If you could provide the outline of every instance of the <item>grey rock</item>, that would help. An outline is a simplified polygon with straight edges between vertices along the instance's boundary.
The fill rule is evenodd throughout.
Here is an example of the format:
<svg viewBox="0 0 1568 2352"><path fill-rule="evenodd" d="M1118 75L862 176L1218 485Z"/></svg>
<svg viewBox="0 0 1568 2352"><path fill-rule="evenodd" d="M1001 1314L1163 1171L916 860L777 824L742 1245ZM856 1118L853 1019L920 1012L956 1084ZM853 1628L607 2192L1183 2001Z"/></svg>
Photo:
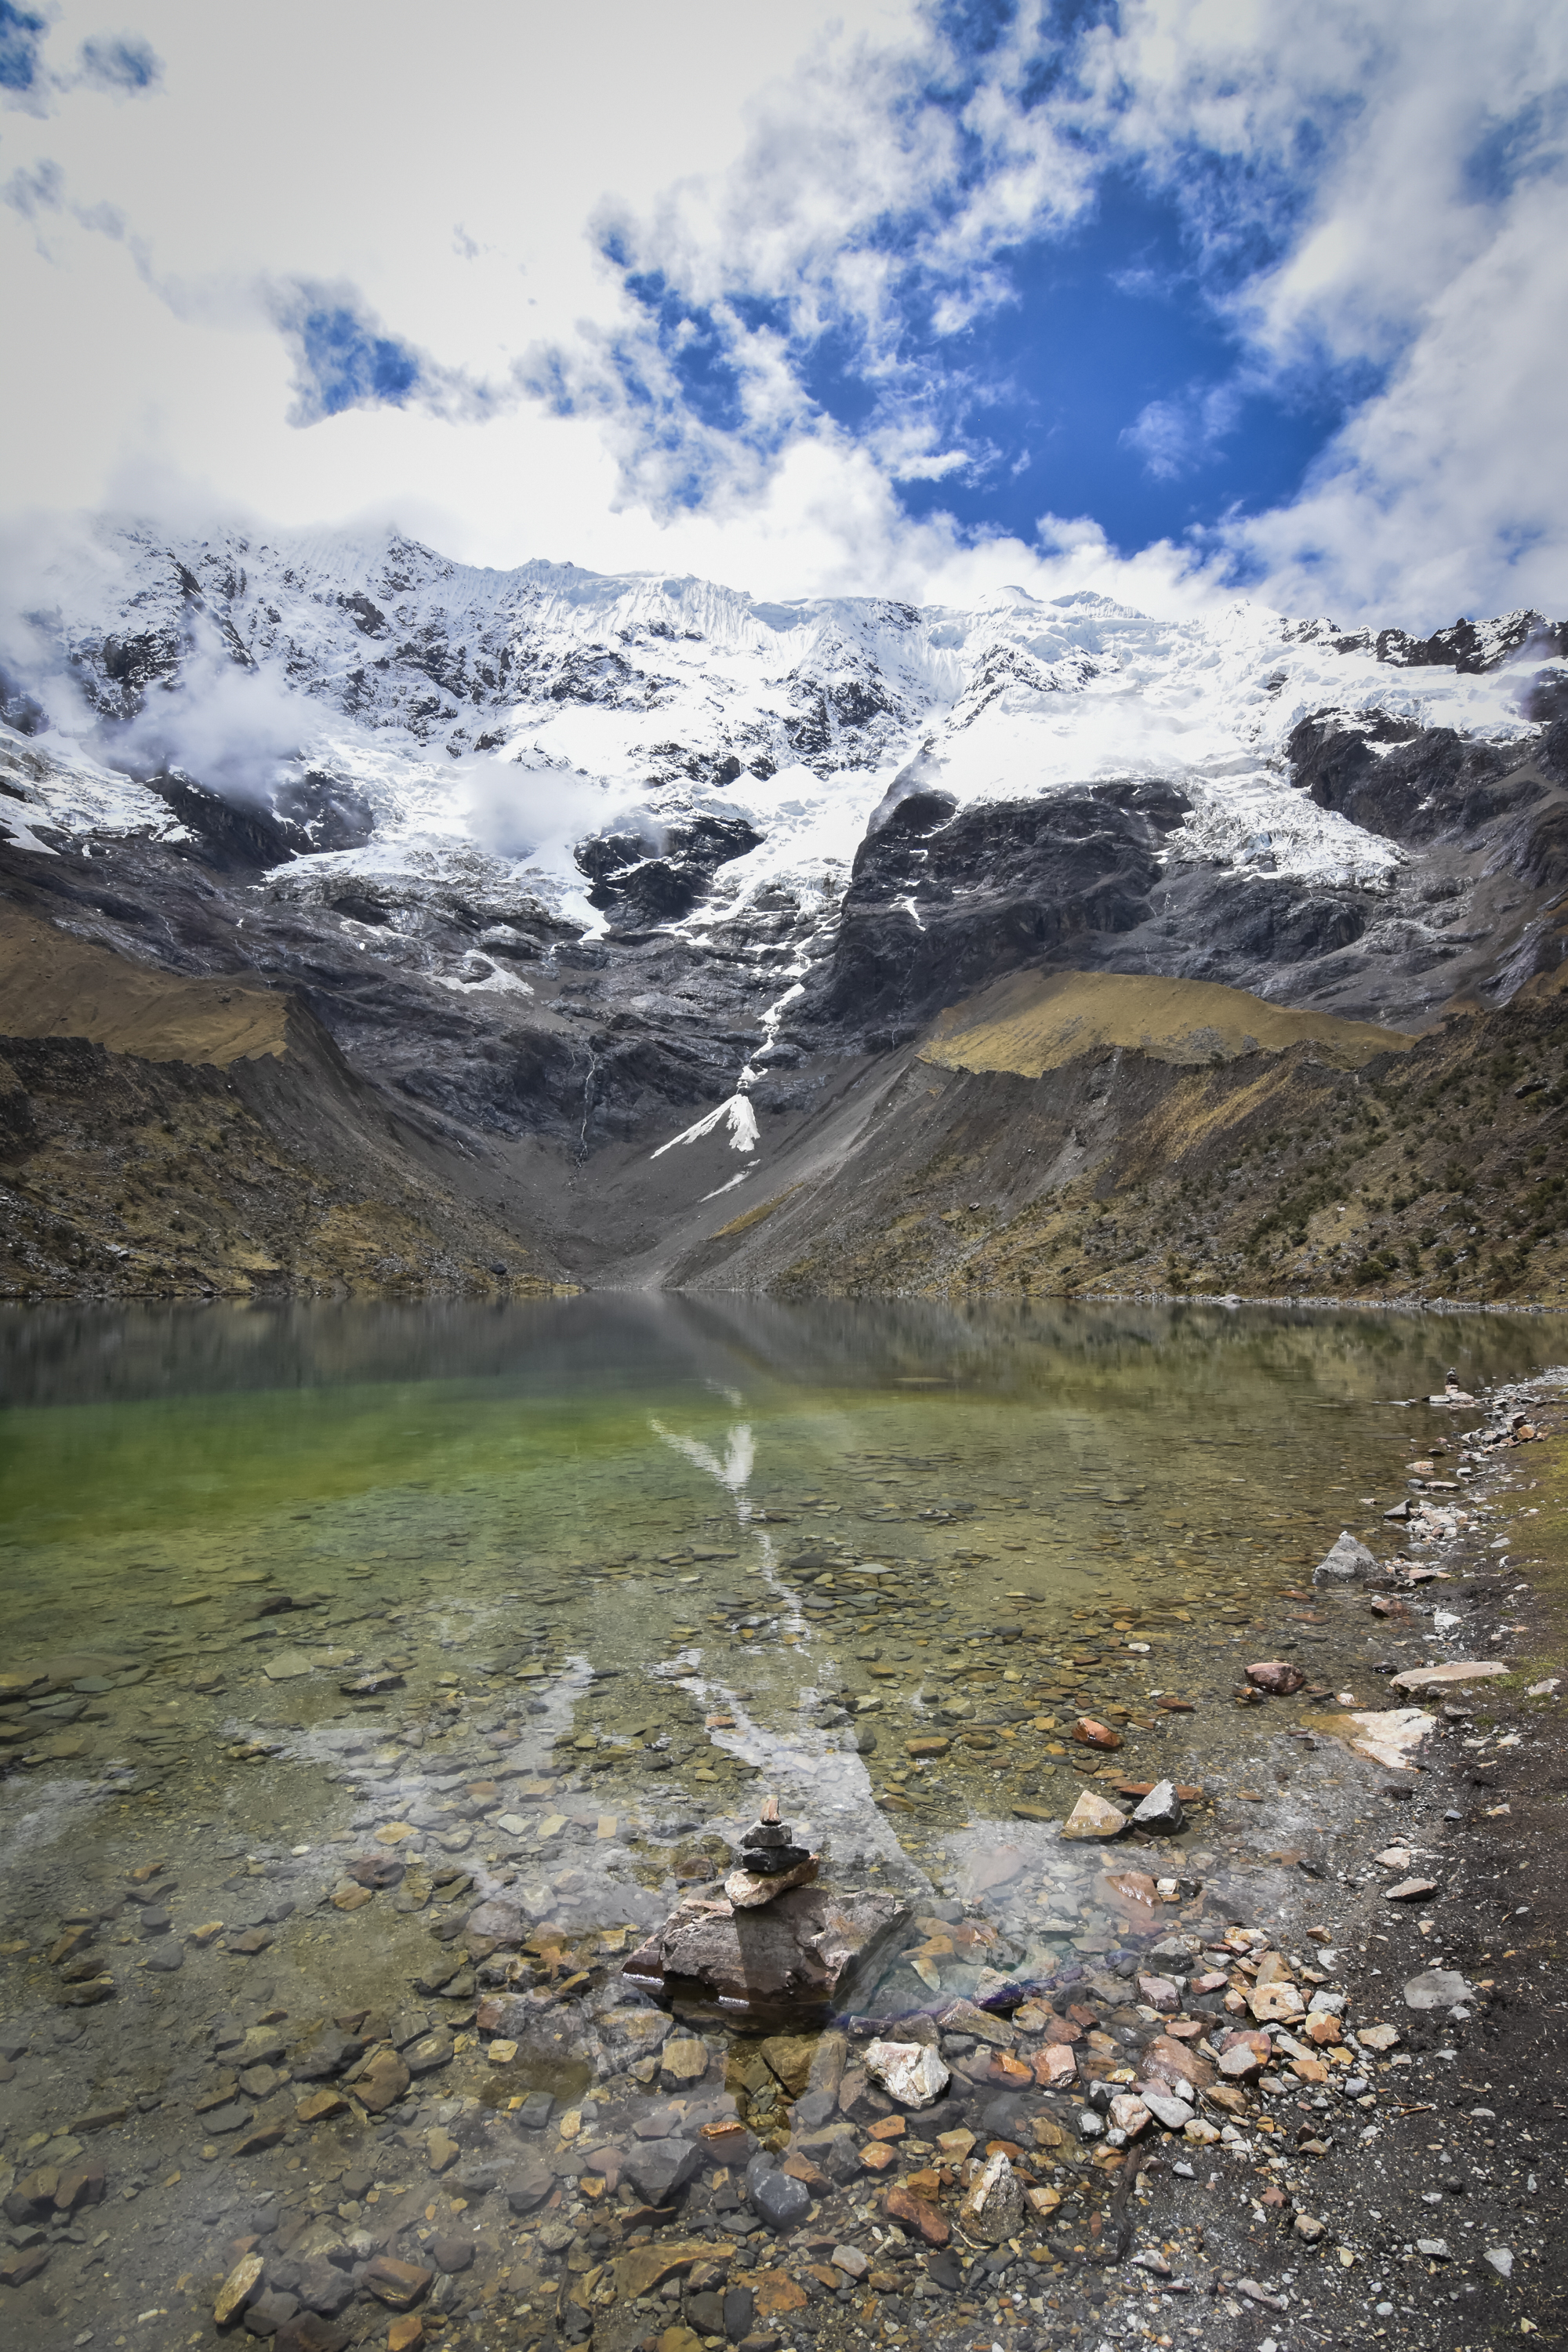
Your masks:
<svg viewBox="0 0 1568 2352"><path fill-rule="evenodd" d="M1432 1969L1407 1980L1402 1990L1406 2006L1418 2011L1450 2009L1461 2004L1473 2003L1477 1998L1475 1991L1459 1972L1448 1969Z"/></svg>
<svg viewBox="0 0 1568 2352"><path fill-rule="evenodd" d="M835 1892L815 1885L795 1887L763 1906L731 1916L709 1908L702 1898L689 1899L626 1961L623 1971L629 1980L657 1993L688 1992L723 2000L734 2021L817 2022L833 2006L842 2006L853 1987L871 1982L909 1920L908 1907L889 1894Z"/></svg>
<svg viewBox="0 0 1568 2352"><path fill-rule="evenodd" d="M700 2160L697 2146L673 2137L636 2143L626 2152L622 2169L643 2201L656 2207L668 2204L694 2176Z"/></svg>
<svg viewBox="0 0 1568 2352"><path fill-rule="evenodd" d="M247 2331L260 2336L272 2336L288 2321L293 2318L300 2305L293 2294L268 2288L255 2298L245 2310L243 2324Z"/></svg>
<svg viewBox="0 0 1568 2352"><path fill-rule="evenodd" d="M804 2183L781 2171L772 2170L763 2175L755 2183L747 2183L752 2202L761 2218L780 2234L799 2226L809 2214L811 2204L810 2193Z"/></svg>
<svg viewBox="0 0 1568 2352"><path fill-rule="evenodd" d="M1363 1582L1378 1574L1376 1559L1368 1549L1347 1530L1342 1532L1313 1570L1312 1583L1324 1584Z"/></svg>
<svg viewBox="0 0 1568 2352"><path fill-rule="evenodd" d="M237 2101L228 2105L209 2110L201 2117L201 2127L208 2136L222 2137L241 2129L250 2123L254 2110L243 2102Z"/></svg>
<svg viewBox="0 0 1568 2352"><path fill-rule="evenodd" d="M1161 1780L1135 1807L1132 1815L1133 1825L1148 1830L1173 1833L1180 1832L1184 1821L1184 1808L1175 1794L1174 1785L1170 1780Z"/></svg>
<svg viewBox="0 0 1568 2352"><path fill-rule="evenodd" d="M531 2211L551 2195L556 2185L555 2174L542 2161L531 2157L508 2172L505 2182L505 2192L511 2212L521 2214Z"/></svg>

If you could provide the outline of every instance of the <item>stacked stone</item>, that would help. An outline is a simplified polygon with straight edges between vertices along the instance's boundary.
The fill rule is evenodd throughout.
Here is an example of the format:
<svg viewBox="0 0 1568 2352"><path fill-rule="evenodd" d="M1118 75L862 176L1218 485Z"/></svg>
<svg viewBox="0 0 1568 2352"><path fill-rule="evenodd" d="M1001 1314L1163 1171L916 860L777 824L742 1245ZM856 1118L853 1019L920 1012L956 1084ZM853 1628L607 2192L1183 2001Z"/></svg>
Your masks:
<svg viewBox="0 0 1568 2352"><path fill-rule="evenodd" d="M787 1823L764 1818L752 1824L742 1833L741 1867L756 1876L770 1877L783 1875L812 1859L809 1850L792 1843Z"/></svg>

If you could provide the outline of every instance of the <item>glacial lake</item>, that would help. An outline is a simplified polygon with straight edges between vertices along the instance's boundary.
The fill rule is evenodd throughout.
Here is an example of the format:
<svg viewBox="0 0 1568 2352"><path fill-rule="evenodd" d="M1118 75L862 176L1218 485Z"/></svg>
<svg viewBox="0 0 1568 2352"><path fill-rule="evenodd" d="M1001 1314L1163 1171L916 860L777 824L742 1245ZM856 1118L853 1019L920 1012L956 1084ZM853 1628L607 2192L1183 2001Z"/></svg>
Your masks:
<svg viewBox="0 0 1568 2352"><path fill-rule="evenodd" d="M1163 1307L990 1307L610 1296L498 1307L337 1305L9 1313L0 1323L0 1549L11 1669L90 1648L107 1689L54 1698L77 1751L8 1780L4 1807L61 1780L89 1819L117 1788L291 1844L353 1824L354 1793L398 1784L387 1745L425 1768L473 1738L561 1787L500 1811L528 1832L475 1831L481 1867L534 1872L537 1823L563 1808L732 1823L762 1774L841 1869L905 1859L944 1885L1026 1804L1064 1812L1084 1758L1028 1724L1120 1706L1125 1771L1198 1782L1247 1756L1262 1727L1221 1705L1247 1660L1288 1643L1338 1685L1373 1656L1363 1626L1285 1624L1321 1554L1344 1526L1381 1541L1410 1455L1452 1438L1456 1418L1425 1404L1453 1366L1466 1385L1528 1373L1565 1352L1558 1319ZM397 1686L352 1699L340 1687L372 1668L396 1671ZM238 1765L234 1750L265 1739L295 1759ZM600 1885L592 1850L572 1907L592 1912ZM945 1757L912 1762L908 1739L946 1733ZM1152 1690L1200 1702L1194 1715L1161 1712Z"/></svg>
<svg viewBox="0 0 1568 2352"><path fill-rule="evenodd" d="M767 1794L834 1887L889 1890L909 1905L910 1945L863 1998L883 2015L943 2008L993 1967L1025 1977L1132 1964L1103 1850L1062 1842L1058 1825L1086 1786L1130 1810L1137 1787L1168 1778L1190 1791L1184 1827L1117 1847L1178 1927L1231 1892L1234 1916L1279 1916L1330 1828L1383 1777L1333 1731L1334 1711L1387 1703L1386 1675L1442 1648L1429 1619L1385 1625L1359 1594L1313 1591L1312 1566L1346 1527L1390 1557L1403 1539L1384 1520L1418 1458L1438 1477L1478 1414L1427 1403L1452 1367L1468 1388L1538 1370L1568 1354L1560 1319L1037 1304L1013 1307L608 1296L502 1307L344 1305L26 1310L0 1317L0 1562L6 1636L0 1674L0 1963L5 2153L77 2147L63 2126L95 2101L125 2116L100 2147L166 2231L170 2272L236 2230L242 2200L284 2196L356 2227L448 2122L573 2102L551 2158L573 2191L597 2071L569 2036L488 2063L464 1940L475 1905L500 1896L529 1921L543 2017L555 1984L614 1987L623 1956L685 1895L721 1879ZM438 2056L382 2119L289 2075L302 2043L342 2021ZM766 2145L784 2145L785 2094L731 2044L718 2082ZM647 2060L599 2088L619 2120L668 2095ZM1248 1662L1299 1663L1299 1696L1238 1705ZM1087 1717L1120 1744L1088 1748L1073 1735Z"/></svg>

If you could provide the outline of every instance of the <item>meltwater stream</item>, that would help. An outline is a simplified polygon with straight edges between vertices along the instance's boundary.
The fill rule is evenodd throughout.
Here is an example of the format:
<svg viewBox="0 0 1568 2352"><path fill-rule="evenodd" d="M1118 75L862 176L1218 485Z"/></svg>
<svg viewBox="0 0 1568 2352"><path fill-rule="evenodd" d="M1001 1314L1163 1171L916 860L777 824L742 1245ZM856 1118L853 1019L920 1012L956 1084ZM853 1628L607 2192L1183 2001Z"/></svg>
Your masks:
<svg viewBox="0 0 1568 2352"><path fill-rule="evenodd" d="M1380 1545L1408 1454L1447 1444L1454 1424L1425 1403L1453 1365L1467 1386L1527 1374L1563 1353L1556 1321L1205 1308L1012 1308L594 1297L502 1307L344 1306L12 1313L0 1319L0 2174L102 2163L90 2226L58 2231L41 2281L48 2343L79 2344L115 2310L114 2341L176 2343L242 2238L336 2230L361 2265L388 2231L480 2232L424 2305L430 2328L490 2320L521 2345L545 2333L541 2284L598 2206L632 2226L631 2188L587 2155L605 2099L671 2133L740 2114L765 2147L788 2129L791 2084L737 2042L687 2085L632 2029L557 2033L486 2046L467 1923L481 1899L501 1896L529 1921L540 1985L614 1986L619 1957L685 1893L722 1876L766 1792L835 1884L897 1893L919 1928L871 2001L904 2015L973 1990L982 1971L1113 1962L1127 1927L1092 1856L1058 1835L1079 1790L1169 1779L1197 1790L1180 1835L1145 1840L1138 1861L1181 1909L1220 1884L1262 1891L1309 1852L1359 1769L1335 1738L1291 1739L1304 1709L1380 1699L1374 1668L1423 1655L1429 1632L1384 1627L1311 1589L1311 1567L1344 1527ZM480 2118L552 2120L537 2211L461 2163ZM1296 1708L1235 1705L1242 1668L1256 1657L1295 1659L1307 1679ZM394 2095L378 2109L331 2037L394 2049ZM1109 1753L1073 1740L1086 1713L1120 1738Z"/></svg>

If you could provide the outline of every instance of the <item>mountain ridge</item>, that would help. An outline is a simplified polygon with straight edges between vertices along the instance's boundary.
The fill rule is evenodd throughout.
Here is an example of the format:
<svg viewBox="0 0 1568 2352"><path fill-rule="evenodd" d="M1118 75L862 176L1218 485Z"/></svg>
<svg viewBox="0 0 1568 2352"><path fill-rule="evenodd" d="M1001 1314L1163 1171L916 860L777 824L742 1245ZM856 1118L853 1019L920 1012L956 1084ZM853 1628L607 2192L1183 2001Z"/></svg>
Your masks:
<svg viewBox="0 0 1568 2352"><path fill-rule="evenodd" d="M1014 588L963 610L866 597L772 602L687 576L596 574L542 562L497 572L455 563L402 533L169 536L106 520L42 563L10 628L0 761L0 891L17 911L174 975L230 977L291 994L361 1078L458 1156L489 1165L545 1264L564 1278L664 1278L700 1209L715 1227L742 1208L721 1196L795 1138L836 1131L862 1073L907 1056L946 1010L1021 973L1057 969L1239 990L1279 1008L1415 1035L1458 1003L1493 1013L1563 962L1568 859L1568 631L1529 612L1418 635L1287 620L1244 604L1187 620L1152 618L1089 593L1043 603ZM748 1105L706 1134L708 1109ZM652 1158L694 1126L707 1138Z"/></svg>

